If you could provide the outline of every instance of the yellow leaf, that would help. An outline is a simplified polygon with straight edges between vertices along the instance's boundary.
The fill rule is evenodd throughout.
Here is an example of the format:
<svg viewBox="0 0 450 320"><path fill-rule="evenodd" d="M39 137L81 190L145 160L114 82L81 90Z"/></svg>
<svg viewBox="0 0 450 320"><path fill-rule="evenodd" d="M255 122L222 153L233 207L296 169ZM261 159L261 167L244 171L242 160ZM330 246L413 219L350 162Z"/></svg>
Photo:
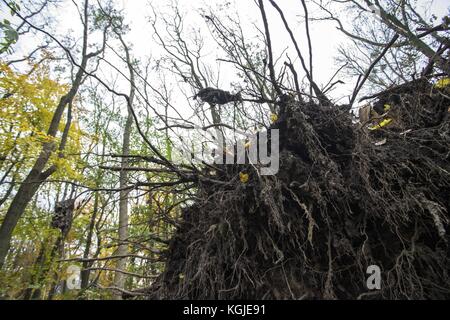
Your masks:
<svg viewBox="0 0 450 320"><path fill-rule="evenodd" d="M385 119L379 123L374 126L367 128L372 131L375 130L385 127L392 123L393 119L389 118Z"/></svg>
<svg viewBox="0 0 450 320"><path fill-rule="evenodd" d="M436 88L442 89L447 87L450 86L450 78L448 77L444 77L446 78L443 78L437 81L435 85Z"/></svg>
<svg viewBox="0 0 450 320"><path fill-rule="evenodd" d="M276 122L278 119L278 115L273 113L270 115L270 119L272 123Z"/></svg>
<svg viewBox="0 0 450 320"><path fill-rule="evenodd" d="M248 182L249 178L249 174L242 172L239 174L240 180L241 182L245 184L246 183Z"/></svg>

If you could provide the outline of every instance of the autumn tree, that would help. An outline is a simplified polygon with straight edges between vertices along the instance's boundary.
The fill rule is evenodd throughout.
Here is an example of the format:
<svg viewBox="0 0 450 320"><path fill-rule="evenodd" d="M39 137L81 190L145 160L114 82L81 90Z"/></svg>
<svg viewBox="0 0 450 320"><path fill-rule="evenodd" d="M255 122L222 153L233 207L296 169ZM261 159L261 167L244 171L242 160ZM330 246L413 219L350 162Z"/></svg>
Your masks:
<svg viewBox="0 0 450 320"><path fill-rule="evenodd" d="M61 96L54 112L46 134L52 140L42 143L42 148L38 156L29 173L22 182L11 203L0 228L0 267L3 266L4 261L8 251L13 231L29 202L37 191L42 183L56 171L56 165L47 166L49 160L54 152L58 152L61 158L64 156L64 151L67 141L67 130L64 130L60 142L53 140L59 134L59 126L65 111L72 106L75 97L85 77L87 70L89 61L99 55L103 52L106 39L106 30L110 27L108 26L104 29L103 45L95 51L88 52L89 42L88 43L89 27L89 21L91 17L89 13L89 2L85 0L83 8L82 22L83 26L83 38L80 63L77 63L69 49L66 52L70 58L76 69L73 81L68 89L67 94ZM66 128L70 128L71 120L69 116L66 122ZM19 13L15 13L26 22L26 20ZM42 32L48 32L43 29Z"/></svg>

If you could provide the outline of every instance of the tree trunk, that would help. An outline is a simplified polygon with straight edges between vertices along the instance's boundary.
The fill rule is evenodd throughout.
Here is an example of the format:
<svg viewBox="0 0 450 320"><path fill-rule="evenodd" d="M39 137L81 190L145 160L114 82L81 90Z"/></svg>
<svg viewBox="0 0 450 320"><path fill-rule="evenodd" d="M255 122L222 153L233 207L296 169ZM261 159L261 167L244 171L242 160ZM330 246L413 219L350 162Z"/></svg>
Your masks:
<svg viewBox="0 0 450 320"><path fill-rule="evenodd" d="M128 198L129 190L124 190L128 184L128 174L126 170L122 170L120 173L119 181L121 192L120 190L119 211L119 231L118 229L119 245L117 251L117 255L122 256L126 256L128 253ZM121 36L119 36L125 50L126 55L126 59L130 74L130 85L131 85L127 108L128 112L125 126L123 136L122 154L123 156L121 163L121 168L126 168L128 165L128 160L126 157L130 152L130 138L133 120L132 110L131 110L133 103L135 92L135 88L134 73L128 47L126 45ZM126 271L127 258L122 258L117 261L116 269L119 271L115 273L114 285L118 288L124 289L125 283L125 274L120 271ZM118 293L115 296L116 299L121 299L122 295Z"/></svg>
<svg viewBox="0 0 450 320"><path fill-rule="evenodd" d="M8 210L6 214L3 222L0 228L0 269L3 267L4 261L8 252L13 231L28 204L33 197L42 182L39 181L40 171L36 171L36 165L21 185Z"/></svg>
<svg viewBox="0 0 450 320"><path fill-rule="evenodd" d="M92 243L92 238L96 220L98 211L99 199L99 193L95 193L93 213L90 222L86 243L85 249L83 255L83 259L88 259L89 257L91 247ZM81 289L84 290L88 287L89 284L90 270L88 270L92 264L92 262L84 261L82 265L83 269L81 273Z"/></svg>

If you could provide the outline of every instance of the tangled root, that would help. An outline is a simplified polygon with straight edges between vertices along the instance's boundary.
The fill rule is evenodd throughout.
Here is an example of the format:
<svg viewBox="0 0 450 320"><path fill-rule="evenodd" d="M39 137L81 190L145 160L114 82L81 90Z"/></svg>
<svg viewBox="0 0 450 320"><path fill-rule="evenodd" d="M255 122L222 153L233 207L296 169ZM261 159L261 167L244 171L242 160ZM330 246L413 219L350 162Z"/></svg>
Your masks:
<svg viewBox="0 0 450 320"><path fill-rule="evenodd" d="M230 182L226 185L199 184L198 197L203 200L184 210L181 225L171 242L167 256L166 268L148 292L149 298L169 299L450 299L448 229L449 219L450 169L449 156L450 144L448 108L450 100L443 94L435 91L424 81L407 84L395 92L401 100L395 107L396 124L391 128L369 132L353 121L350 114L339 107L327 107L311 104L293 104L273 127L280 128L280 172L274 176L260 176L251 165L232 165L220 179ZM380 290L370 292L366 286L367 268L372 264L381 268L382 281ZM237 177L242 170L250 173L250 180L244 184Z"/></svg>

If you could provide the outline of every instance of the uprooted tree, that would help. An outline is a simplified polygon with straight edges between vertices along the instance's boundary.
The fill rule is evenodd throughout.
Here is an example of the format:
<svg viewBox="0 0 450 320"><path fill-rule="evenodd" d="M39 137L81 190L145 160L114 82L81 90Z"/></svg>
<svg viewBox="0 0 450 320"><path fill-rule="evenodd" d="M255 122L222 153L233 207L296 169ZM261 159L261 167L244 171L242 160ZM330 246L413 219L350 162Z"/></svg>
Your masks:
<svg viewBox="0 0 450 320"><path fill-rule="evenodd" d="M218 169L216 179L227 182L223 184L199 183L198 196L201 200L183 211L183 219L166 255L168 260L165 270L148 294L153 298L227 299L244 298L289 299L310 298L333 298L352 299L370 296L387 299L426 298L444 299L449 297L448 250L448 236L447 232L449 200L448 157L449 137L448 100L423 79L397 88L402 100L395 108L401 121L397 130L384 130L371 134L353 122L348 112L337 107L291 101L287 106L286 116L271 127L281 129L280 172L274 176L260 176L251 164ZM382 290L370 292L366 286L367 268L377 264L383 272ZM251 173L249 182L243 185L236 177L243 171ZM376 145L383 136L387 143Z"/></svg>
<svg viewBox="0 0 450 320"><path fill-rule="evenodd" d="M422 73L414 79L364 99L372 99L375 105L387 106L389 110L372 114L370 120L376 127L355 120L349 111L370 72L396 42L409 40L396 34L359 80L349 105L334 105L315 84L280 8L272 0L292 38L315 97L307 102L300 98L306 94L298 90L286 98L286 91L277 80L274 69L270 33L263 1L259 0L259 7L263 19L268 58L269 82L278 98L276 103L281 116L269 129L280 129L280 172L273 176L261 176L257 164L219 166L211 170L211 181L198 181L197 201L183 210L182 219L166 253L166 269L150 289L142 291L151 298L210 299L363 299L374 298L394 299L421 298L444 299L450 297L448 214L450 203L449 155L450 135L448 84L432 85L436 75L448 77L448 39L443 35L436 37L444 41ZM372 264L382 269L382 284L379 290L371 291L366 287L367 271ZM244 171L250 176L244 184L238 177ZM448 28L445 23L426 33ZM383 119L389 119L389 126L380 125ZM292 64L287 64L295 77Z"/></svg>

